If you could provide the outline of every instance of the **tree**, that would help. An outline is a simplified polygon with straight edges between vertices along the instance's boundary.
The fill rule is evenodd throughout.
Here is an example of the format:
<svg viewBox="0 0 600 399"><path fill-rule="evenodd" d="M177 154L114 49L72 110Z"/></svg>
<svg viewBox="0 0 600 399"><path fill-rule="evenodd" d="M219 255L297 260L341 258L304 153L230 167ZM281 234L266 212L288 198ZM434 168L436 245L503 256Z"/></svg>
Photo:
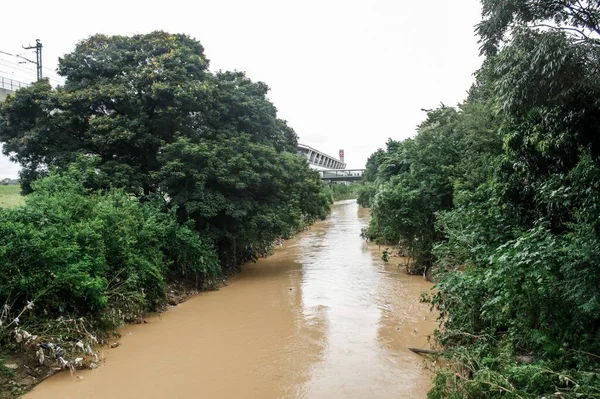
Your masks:
<svg viewBox="0 0 600 399"><path fill-rule="evenodd" d="M330 206L324 185L304 160L296 156L297 137L293 129L277 116L277 109L267 97L269 87L261 82L253 82L242 72L209 72L207 59L199 42L184 35L173 35L163 31L130 37L96 35L79 43L74 51L59 61L59 73L67 79L64 87L52 88L46 80L19 91L2 104L0 111L0 141L5 142L4 151L24 166L21 175L24 192L30 191L30 183L50 170L65 170L83 158L92 161L97 173L86 180L88 188L106 190L113 187L121 188L145 201L156 193L166 196L171 207L177 207L179 223L186 223L190 218L199 232L209 234L217 248L222 261L228 272L256 254L267 254L276 236L285 236L301 229L316 218L325 216Z"/></svg>
<svg viewBox="0 0 600 399"><path fill-rule="evenodd" d="M216 241L223 263L230 269L236 267L250 255L266 255L276 237L291 235L306 223L325 216L329 206L329 201L323 190L323 185L317 173L310 170L305 160L292 153L279 152L273 147L254 142L249 134L229 136L223 135L221 139L194 141L184 137L165 147L161 160L165 163L159 174L165 191L180 208L182 219L192 218L198 231L205 231Z"/></svg>
<svg viewBox="0 0 600 399"><path fill-rule="evenodd" d="M542 1L484 2L484 12L490 12L478 29L493 29L482 33L482 40L493 50L479 73L480 83L471 94L477 103L487 98L492 121L496 117L505 151L491 159L490 168L471 162L482 174L471 185L458 184L453 208L438 214L437 227L444 237L436 246L438 284L433 303L441 313L442 326L437 339L447 347L446 354L458 368L470 370L457 384L453 373L440 372L429 397L538 397L558 393L564 397L595 397L598 391L597 357L600 352L600 313L598 264L600 260L599 185L600 147L598 139L598 65L597 19L599 8L598 2ZM498 34L510 31L509 39L498 46L502 38L487 35L494 30ZM530 356L531 364L517 363L524 353ZM469 118L469 124L481 126L485 120Z"/></svg>
<svg viewBox="0 0 600 399"><path fill-rule="evenodd" d="M365 170L361 179L365 182L369 182L373 183L376 180L379 167L385 158L386 153L383 149L379 149L369 156L366 163Z"/></svg>
<svg viewBox="0 0 600 399"><path fill-rule="evenodd" d="M453 183L463 150L467 148L464 131L459 128L460 113L453 108L443 106L438 109L428 112L426 121L421 124L415 138L398 142L389 140L386 153L377 153L370 159L376 159L379 164L376 180L379 186L372 202L372 212L373 218L369 227L363 233L367 238L388 244L404 246L416 261L413 272L420 272L429 267L433 261L432 251L434 243L441 238L435 228L436 212L452 208L453 202Z"/></svg>
<svg viewBox="0 0 600 399"><path fill-rule="evenodd" d="M199 43L185 35L174 35L163 32L155 32L131 37L95 35L79 43L73 52L60 59L58 73L66 79L64 87L53 90L46 80L19 91L4 102L0 110L0 139L4 144L3 152L21 163L23 188L26 193L32 180L51 167L65 168L81 154L97 156L101 159L100 167L112 179L105 184L125 187L131 192L142 195L155 191L157 182L152 181L150 172L158 170L158 154L162 145L173 141L177 135L191 134L200 124L203 100L206 96L206 79L208 62Z"/></svg>
<svg viewBox="0 0 600 399"><path fill-rule="evenodd" d="M506 32L511 33L515 27L524 26L565 32L579 40L584 41L597 42L600 31L600 14L597 1L565 0L482 0L482 10L483 20L477 27L477 33L479 33L482 53L492 55L497 53L502 43L506 43Z"/></svg>
<svg viewBox="0 0 600 399"><path fill-rule="evenodd" d="M215 137L226 129L228 135L234 132L250 134L253 141L259 143L269 145L280 151L296 152L297 142L297 137L293 129L288 126L286 122L277 118L277 112L276 108L267 97L268 87L264 82L253 82L245 76L244 72L220 72L210 77L207 87L207 98L203 108L203 124L202 137Z"/></svg>
<svg viewBox="0 0 600 399"><path fill-rule="evenodd" d="M545 193L550 178L569 173L580 161L582 156L589 154L596 161L600 155L600 132L598 125L600 118L600 108L597 99L600 94L598 62L600 47L589 43L576 43L564 34L555 32L518 31L510 45L493 60L494 71L491 77L496 82L494 92L496 101L505 118L502 131L505 138L506 154L503 158L500 171L503 175L502 195L518 215L524 227L530 227L541 218L548 218L555 233L563 230L572 220L572 213L566 209L560 211L555 205L551 210L541 195ZM570 197L569 207L575 206Z"/></svg>

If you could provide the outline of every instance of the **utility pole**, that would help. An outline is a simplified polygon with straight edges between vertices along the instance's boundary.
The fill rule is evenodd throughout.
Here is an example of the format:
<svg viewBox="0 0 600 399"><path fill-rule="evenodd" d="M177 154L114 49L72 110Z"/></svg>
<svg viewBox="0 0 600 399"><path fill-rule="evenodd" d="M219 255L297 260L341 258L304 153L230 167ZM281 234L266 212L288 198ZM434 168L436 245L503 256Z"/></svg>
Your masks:
<svg viewBox="0 0 600 399"><path fill-rule="evenodd" d="M36 39L36 45L34 46L29 45L28 47L22 47L27 50L34 49L36 50L36 60L35 62L24 57L19 57L30 63L35 63L37 67L37 79L38 81L42 80L42 44L39 39Z"/></svg>

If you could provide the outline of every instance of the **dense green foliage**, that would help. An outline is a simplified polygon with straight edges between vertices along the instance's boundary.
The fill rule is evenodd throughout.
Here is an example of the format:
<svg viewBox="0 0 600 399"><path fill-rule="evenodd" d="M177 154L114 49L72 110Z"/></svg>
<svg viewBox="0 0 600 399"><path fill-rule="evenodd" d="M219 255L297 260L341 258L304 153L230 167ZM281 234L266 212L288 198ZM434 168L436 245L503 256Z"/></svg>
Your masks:
<svg viewBox="0 0 600 399"><path fill-rule="evenodd" d="M310 169L306 160L296 155L297 137L267 97L268 88L264 83L251 81L241 72L210 72L200 43L185 35L155 32L131 37L96 35L80 42L73 52L60 59L58 71L65 79L65 85L54 88L44 80L21 89L0 104L0 138L4 153L21 164L21 183L27 204L10 210L0 210L0 303L10 305L0 313L0 344L5 345L36 333L77 353L76 341L96 342L86 327L100 334L144 312L160 308L167 300L166 283L181 284L193 289L211 288L247 261L269 254L277 237L288 237L328 214L332 200L318 173ZM64 320L72 316L77 328L65 330ZM27 334L13 328L27 328Z"/></svg>
<svg viewBox="0 0 600 399"><path fill-rule="evenodd" d="M118 307L123 318L130 318L142 312L155 309L165 302L165 284L168 276L183 276L200 287L210 287L221 274L220 264L208 238L203 239L188 226L179 224L173 211L165 211L164 203L156 200L142 203L122 190L111 190L105 193L95 193L85 189L77 170L64 175L53 175L33 183L33 192L26 197L26 205L17 208L0 210L0 300L19 310L30 301L35 302L34 310L28 314L36 313L49 317L74 315L78 317L92 315L106 316L106 309Z"/></svg>
<svg viewBox="0 0 600 399"><path fill-rule="evenodd" d="M289 236L318 218L325 218L330 202L317 173L309 170L305 160L292 153L278 151L272 147L253 142L251 135L241 135L224 141L216 140L204 140L197 142L184 138L165 147L163 156L164 165L160 172L164 179L165 190L175 203L180 206L180 217L193 220L198 231L206 231L218 246L223 264L227 269L237 266L249 256L263 255L267 253L278 236Z"/></svg>
<svg viewBox="0 0 600 399"><path fill-rule="evenodd" d="M600 123L600 44L596 39L600 11L598 2L556 2L483 0L484 20L478 28L487 57L467 100L456 109L443 106L430 112L414 137L400 142L390 140L385 151L381 150L370 157L360 202L372 207L373 221L363 234L371 239L404 247L415 260L414 273L433 265L437 288L429 299L441 316L437 340L445 349L448 365L437 372L430 398L561 397L600 397Z"/></svg>
<svg viewBox="0 0 600 399"><path fill-rule="evenodd" d="M499 154L501 146L500 136L493 132L494 117L486 117L484 108L478 104L466 104L459 110L444 106L428 113L427 120L421 124L416 137L400 142L389 140L386 151L377 151L368 159L364 185L359 200L360 205L372 207L372 219L370 225L362 234L367 238L383 244L397 245L403 248L414 261L411 268L414 273L421 273L433 264L433 246L443 238L435 225L437 212L452 209L454 191L461 187L474 187L485 175L485 169L489 163L488 155ZM490 135L480 136L482 130ZM472 164L475 157L477 165Z"/></svg>
<svg viewBox="0 0 600 399"><path fill-rule="evenodd" d="M22 165L21 182L24 193L31 191L31 183L47 173L48 167L63 171L82 157L92 161L97 174L85 180L86 188L97 189L121 188L144 201L156 194L169 198L169 207L177 208L178 222L192 221L195 230L210 237L216 248L225 271L229 272L246 260L268 252L275 237L289 235L328 213L330 203L323 184L305 161L296 156L297 137L285 121L278 119L276 108L267 98L268 87L262 82L253 82L240 72L211 73L201 44L185 35L154 32L131 37L95 35L79 43L73 52L60 59L58 71L65 79L65 85L54 89L44 80L21 90L5 101L0 109L0 139L5 153Z"/></svg>

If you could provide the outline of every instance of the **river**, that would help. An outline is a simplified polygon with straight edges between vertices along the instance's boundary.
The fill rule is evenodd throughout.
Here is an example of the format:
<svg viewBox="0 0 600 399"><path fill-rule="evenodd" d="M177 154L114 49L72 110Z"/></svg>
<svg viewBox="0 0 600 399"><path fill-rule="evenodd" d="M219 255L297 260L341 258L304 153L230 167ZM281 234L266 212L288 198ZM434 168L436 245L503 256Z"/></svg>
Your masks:
<svg viewBox="0 0 600 399"><path fill-rule="evenodd" d="M435 327L435 318L427 305L419 302L419 294L432 288L422 277L405 275L396 258L384 265L378 246L365 243L359 236L361 228L368 224L369 214L352 200L336 203L329 218L314 225L312 229L285 243L270 257L247 266L222 289L200 294L141 325L132 325L122 328L121 347L104 350L105 360L98 369L80 372L81 380L64 372L47 379L26 395L26 399L151 398L425 398L432 378L423 358L407 350L408 346L427 347L427 337Z"/></svg>

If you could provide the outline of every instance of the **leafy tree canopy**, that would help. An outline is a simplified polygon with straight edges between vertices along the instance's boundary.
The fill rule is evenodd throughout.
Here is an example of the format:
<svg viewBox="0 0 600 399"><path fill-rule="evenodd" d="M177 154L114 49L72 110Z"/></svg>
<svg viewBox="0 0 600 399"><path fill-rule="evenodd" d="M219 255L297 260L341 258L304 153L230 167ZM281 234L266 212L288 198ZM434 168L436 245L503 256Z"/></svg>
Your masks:
<svg viewBox="0 0 600 399"><path fill-rule="evenodd" d="M97 174L85 181L90 189L121 188L145 201L156 192L168 198L170 207L178 207L178 219L183 224L190 218L198 231L209 234L227 270L250 258L267 253L275 237L291 234L328 212L330 200L317 174L310 170L306 161L296 156L297 137L293 129L277 116L277 109L267 97L269 87L261 82L253 82L242 72L210 72L203 48L199 42L185 35L176 35L160 31L131 37L95 35L79 43L73 52L60 59L58 71L65 79L65 85L54 89L45 80L18 91L0 106L0 137L5 152L22 165L21 180L25 194L31 190L31 183L51 169L64 171L83 158L92 162Z"/></svg>
<svg viewBox="0 0 600 399"><path fill-rule="evenodd" d="M596 42L600 37L600 16L599 7L600 3L596 0L585 1L577 0L482 0L482 9L483 19L476 29L480 39L482 53L489 55L496 54L502 44L510 40L510 36L514 27L525 26L539 28L545 30L552 30L565 32L579 40Z"/></svg>

